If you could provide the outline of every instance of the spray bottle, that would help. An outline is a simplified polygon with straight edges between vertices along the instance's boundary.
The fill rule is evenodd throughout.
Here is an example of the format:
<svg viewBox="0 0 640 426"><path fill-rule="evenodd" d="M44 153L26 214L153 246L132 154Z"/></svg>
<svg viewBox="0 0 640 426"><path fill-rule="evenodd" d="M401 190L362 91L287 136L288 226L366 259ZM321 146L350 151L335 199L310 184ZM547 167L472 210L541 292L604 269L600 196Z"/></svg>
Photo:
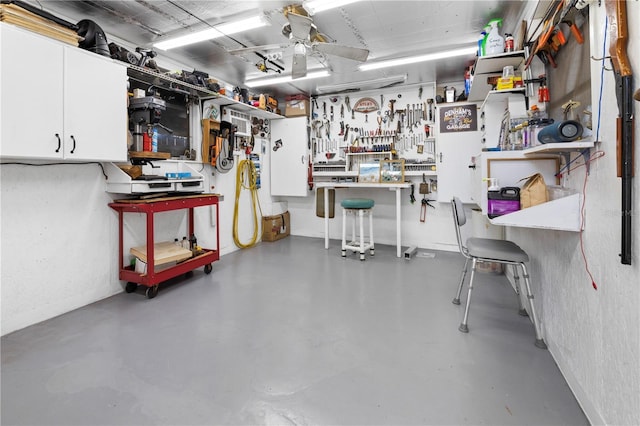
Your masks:
<svg viewBox="0 0 640 426"><path fill-rule="evenodd" d="M487 34L487 33L484 29L480 34L478 41L478 47L477 56L480 57L484 56L484 44Z"/></svg>
<svg viewBox="0 0 640 426"><path fill-rule="evenodd" d="M481 34L482 38L482 40L480 48L481 52L481 56L483 56L487 55L486 46L487 39L489 32L490 28L489 26L485 26L485 27Z"/></svg>
<svg viewBox="0 0 640 426"><path fill-rule="evenodd" d="M489 22L491 28L487 37L485 45L485 55L492 55L504 53L504 38L499 34L498 27L501 23L503 19L494 19Z"/></svg>

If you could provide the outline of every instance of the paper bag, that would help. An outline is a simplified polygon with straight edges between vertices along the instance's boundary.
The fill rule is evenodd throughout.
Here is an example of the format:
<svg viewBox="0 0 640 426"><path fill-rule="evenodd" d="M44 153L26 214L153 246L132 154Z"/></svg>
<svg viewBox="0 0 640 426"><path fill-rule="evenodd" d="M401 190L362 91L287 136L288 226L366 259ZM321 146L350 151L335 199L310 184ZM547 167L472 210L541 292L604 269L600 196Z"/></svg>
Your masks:
<svg viewBox="0 0 640 426"><path fill-rule="evenodd" d="M521 179L521 181L527 179L520 191L520 199L521 209L523 209L540 204L544 203L548 201L548 196L547 187L545 183L544 178L539 172L526 178Z"/></svg>

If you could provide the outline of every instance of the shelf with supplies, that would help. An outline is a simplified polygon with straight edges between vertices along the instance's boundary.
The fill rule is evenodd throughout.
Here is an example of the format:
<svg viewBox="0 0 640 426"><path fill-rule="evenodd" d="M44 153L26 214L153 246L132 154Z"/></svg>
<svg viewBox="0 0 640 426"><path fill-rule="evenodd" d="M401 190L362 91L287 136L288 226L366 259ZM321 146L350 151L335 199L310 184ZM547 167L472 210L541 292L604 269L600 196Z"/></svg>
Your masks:
<svg viewBox="0 0 640 426"><path fill-rule="evenodd" d="M485 97L480 109L482 110L487 103L513 94L521 94L526 97L526 91L525 87L516 87L518 88L499 90L490 90Z"/></svg>
<svg viewBox="0 0 640 426"><path fill-rule="evenodd" d="M487 77L502 74L503 68L507 66L513 66L515 70L524 62L525 54L524 50L521 51L509 52L493 55L478 57L475 64L473 74L473 83L469 92L468 101L474 102L484 100L492 89L492 86L486 82Z"/></svg>
<svg viewBox="0 0 640 426"><path fill-rule="evenodd" d="M580 208L581 200L581 195L576 193L559 199L551 200L541 204L490 219L489 222L494 225L527 228L533 228L562 231L581 232Z"/></svg>
<svg viewBox="0 0 640 426"><path fill-rule="evenodd" d="M223 96L216 92L212 91L205 87L195 85L178 79L168 74L161 73L156 71L130 64L127 71L128 76L141 82L155 86L159 88L186 94L197 97L202 100L211 100L215 104L224 107L228 107L235 110L249 113L252 116L270 119L280 119L284 118L283 116L242 103L230 98Z"/></svg>
<svg viewBox="0 0 640 426"><path fill-rule="evenodd" d="M284 119L285 117L281 115L277 114L258 108L252 106L235 100L224 96L216 95L218 96L207 98L203 98L204 101L210 99L212 103L221 107L227 107L234 110L244 112L251 116L266 119Z"/></svg>
<svg viewBox="0 0 640 426"><path fill-rule="evenodd" d="M131 78L135 79L143 83L149 84L159 88L178 92L201 98L206 97L217 97L219 94L201 86L197 86L187 82L178 79L168 74L163 73L131 64L128 65L127 75Z"/></svg>

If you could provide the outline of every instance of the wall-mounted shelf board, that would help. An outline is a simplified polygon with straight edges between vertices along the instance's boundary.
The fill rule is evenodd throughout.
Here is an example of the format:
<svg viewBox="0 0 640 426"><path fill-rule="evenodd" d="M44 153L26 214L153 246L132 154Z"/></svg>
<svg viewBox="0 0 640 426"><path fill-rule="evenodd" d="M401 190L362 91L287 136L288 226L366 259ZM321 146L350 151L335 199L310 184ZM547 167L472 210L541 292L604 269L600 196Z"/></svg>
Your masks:
<svg viewBox="0 0 640 426"><path fill-rule="evenodd" d="M405 170L404 175L407 176L436 176L438 175L437 171L429 171L409 170L410 171Z"/></svg>
<svg viewBox="0 0 640 426"><path fill-rule="evenodd" d="M244 103L236 101L232 99L226 97L220 96L216 96L218 97L209 98L213 104L223 107L227 107L236 111L245 112L251 116L266 119L272 119L272 120L285 118L284 116L260 109Z"/></svg>
<svg viewBox="0 0 640 426"><path fill-rule="evenodd" d="M127 73L129 77L148 84L161 88L200 97L219 96L216 92L211 91L204 87L194 85L173 77L170 75L162 73L135 65L129 63Z"/></svg>
<svg viewBox="0 0 640 426"><path fill-rule="evenodd" d="M524 51L511 52L484 56L477 58L473 74L474 78L468 98L469 101L480 101L484 100L493 87L486 82L487 76L502 74L504 66L513 66L515 70L523 63L525 54Z"/></svg>
<svg viewBox="0 0 640 426"><path fill-rule="evenodd" d="M477 58L474 70L474 76L480 74L502 74L503 68L506 66L514 66L515 69L523 62L525 54L524 50L511 52L492 55L488 55Z"/></svg>
<svg viewBox="0 0 640 426"><path fill-rule="evenodd" d="M585 149L594 147L594 141L574 141L576 142L556 143L542 144L534 147L523 150L524 155L541 154L560 153L574 151L580 151Z"/></svg>
<svg viewBox="0 0 640 426"><path fill-rule="evenodd" d="M554 200L488 220L491 224L496 225L527 228L533 228L564 231L581 232L580 213L580 194L574 194L569 196Z"/></svg>
<svg viewBox="0 0 640 426"><path fill-rule="evenodd" d="M523 87L518 88L501 90L490 90L487 94L481 106L481 110L484 108L485 104L489 102L498 101L510 95L515 94L521 94L524 96L527 90Z"/></svg>

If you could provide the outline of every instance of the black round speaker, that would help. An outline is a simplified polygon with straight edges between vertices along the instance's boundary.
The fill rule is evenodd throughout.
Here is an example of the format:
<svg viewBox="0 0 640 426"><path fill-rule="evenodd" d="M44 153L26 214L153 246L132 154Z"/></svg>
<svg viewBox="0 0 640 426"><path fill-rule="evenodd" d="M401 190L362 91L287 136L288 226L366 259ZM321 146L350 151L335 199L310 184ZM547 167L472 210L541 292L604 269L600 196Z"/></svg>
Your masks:
<svg viewBox="0 0 640 426"><path fill-rule="evenodd" d="M547 143L570 142L577 140L582 136L583 128L581 124L578 121L570 120L556 122L545 127L538 133L538 141L544 144Z"/></svg>

